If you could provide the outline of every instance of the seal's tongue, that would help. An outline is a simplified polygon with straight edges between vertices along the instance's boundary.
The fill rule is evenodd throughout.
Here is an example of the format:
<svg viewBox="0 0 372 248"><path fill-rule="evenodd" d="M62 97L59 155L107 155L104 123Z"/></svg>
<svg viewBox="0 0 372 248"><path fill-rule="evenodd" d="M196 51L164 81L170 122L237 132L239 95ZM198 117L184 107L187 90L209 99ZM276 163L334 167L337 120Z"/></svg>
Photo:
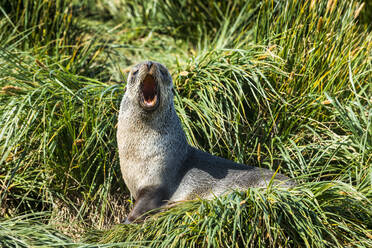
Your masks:
<svg viewBox="0 0 372 248"><path fill-rule="evenodd" d="M155 80L153 76L149 74L147 74L143 81L142 90L144 102L145 105L149 107L155 106L155 105L157 101L157 85Z"/></svg>

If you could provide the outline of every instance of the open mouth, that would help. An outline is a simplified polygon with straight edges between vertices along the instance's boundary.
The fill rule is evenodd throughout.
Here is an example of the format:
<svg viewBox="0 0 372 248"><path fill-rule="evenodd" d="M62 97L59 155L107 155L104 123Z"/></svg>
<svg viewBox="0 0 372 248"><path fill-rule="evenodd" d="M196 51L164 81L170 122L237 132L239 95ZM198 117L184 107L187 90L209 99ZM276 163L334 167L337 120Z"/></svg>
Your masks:
<svg viewBox="0 0 372 248"><path fill-rule="evenodd" d="M147 110L151 110L155 109L158 105L159 101L159 96L158 85L155 79L152 75L148 74L147 74L143 80L141 84L141 96L140 103L143 108Z"/></svg>

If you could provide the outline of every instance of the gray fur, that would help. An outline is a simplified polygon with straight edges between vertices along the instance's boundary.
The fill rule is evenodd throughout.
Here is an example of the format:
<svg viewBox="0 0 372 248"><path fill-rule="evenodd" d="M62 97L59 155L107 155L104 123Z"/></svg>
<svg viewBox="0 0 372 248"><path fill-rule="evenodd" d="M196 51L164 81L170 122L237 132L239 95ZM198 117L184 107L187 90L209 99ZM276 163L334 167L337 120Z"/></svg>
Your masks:
<svg viewBox="0 0 372 248"><path fill-rule="evenodd" d="M185 135L173 104L173 86L172 79L167 69L159 63L148 61L136 65L131 71L128 78L126 89L120 108L117 136L121 170L125 182L136 202L135 206L127 218L127 222L132 222L149 210L160 207L165 204L170 202L191 199L197 196L209 199L235 189L244 190L250 187L266 187L272 178L274 173L268 170L236 163L204 152L188 145ZM157 82L160 93L158 106L154 110L148 111L139 104L141 92L141 83L149 71ZM284 187L292 184L285 176L277 174L275 178L283 181Z"/></svg>

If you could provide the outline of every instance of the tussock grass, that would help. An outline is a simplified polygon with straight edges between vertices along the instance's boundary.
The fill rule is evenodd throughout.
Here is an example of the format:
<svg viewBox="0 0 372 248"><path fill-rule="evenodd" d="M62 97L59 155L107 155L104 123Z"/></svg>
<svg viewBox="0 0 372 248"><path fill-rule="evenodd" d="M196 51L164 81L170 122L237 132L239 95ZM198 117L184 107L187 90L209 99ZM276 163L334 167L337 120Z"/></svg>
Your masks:
<svg viewBox="0 0 372 248"><path fill-rule="evenodd" d="M0 11L2 18L0 24L1 33L0 34L0 38L2 45L14 47L19 47L23 49L31 49L36 46L48 46L51 48L50 52L57 51L62 47L66 45L76 37L76 29L74 21L72 17L72 12L71 3L68 1L62 1L22 0L18 0L14 1L10 0L1 0Z"/></svg>
<svg viewBox="0 0 372 248"><path fill-rule="evenodd" d="M371 35L367 25L357 23L366 18L362 3L355 1L316 0L286 1L209 1L193 4L189 1L118 1L94 0L74 1L0 0L0 115L0 217L0 244L6 246L64 245L89 247L98 242L103 246L187 246L196 247L269 246L320 247L371 246L372 146L372 90ZM130 65L149 58L165 64L171 71L177 91L175 103L189 142L200 149L240 162L279 171L295 179L299 186L289 191L272 188L236 192L211 201L198 200L182 203L149 219L143 224L109 227L122 221L131 205L129 194L121 178L115 137L118 106L124 90L126 73Z"/></svg>
<svg viewBox="0 0 372 248"><path fill-rule="evenodd" d="M301 189L294 189L289 192L276 189L251 189L244 193L236 192L224 197L211 201L200 200L183 203L165 212L159 214L142 225L120 225L109 231L97 236L101 238L101 242L125 241L140 245L147 245L154 247L225 247L233 245L240 247L273 247L292 246L321 247L328 246L332 247L354 245L367 246L371 244L366 229L371 222L365 222L365 218L370 218L371 214L370 201L351 187L341 183L320 182L322 183L309 183ZM348 204L348 214L343 213L344 204ZM346 216L342 221L337 217L341 214ZM329 201L330 197L334 201Z"/></svg>
<svg viewBox="0 0 372 248"><path fill-rule="evenodd" d="M6 199L11 202L16 201L15 207L25 211L33 201L37 205L36 209L43 210L53 203L53 198L57 196L64 199L64 195L78 196L93 201L98 197L100 201L106 202L102 206L107 205L106 199L98 196L107 194L114 177L118 177L118 168L111 165L117 163L115 147L116 143L114 138L116 121L115 110L117 103L112 99L120 99L114 94L119 94L117 84L109 85L87 78L70 74L44 67L37 62L27 65L13 58L15 54L8 54L3 50L3 59L11 60L16 67L15 73L3 67L1 72L4 79L12 78L18 80L17 91L2 88L6 97L2 98L4 104L1 110L4 116L7 116L7 122L2 124L1 140L3 141L1 159L5 191L2 192L2 202ZM80 214L88 212L84 203L79 210ZM86 192L86 197L80 194Z"/></svg>
<svg viewBox="0 0 372 248"><path fill-rule="evenodd" d="M44 213L32 215L26 215L15 217L11 219L6 220L2 220L0 226L0 245L4 247L18 247L55 246L63 246L72 245L73 241L67 237L59 233L51 226L46 225L41 222L48 218L48 214Z"/></svg>

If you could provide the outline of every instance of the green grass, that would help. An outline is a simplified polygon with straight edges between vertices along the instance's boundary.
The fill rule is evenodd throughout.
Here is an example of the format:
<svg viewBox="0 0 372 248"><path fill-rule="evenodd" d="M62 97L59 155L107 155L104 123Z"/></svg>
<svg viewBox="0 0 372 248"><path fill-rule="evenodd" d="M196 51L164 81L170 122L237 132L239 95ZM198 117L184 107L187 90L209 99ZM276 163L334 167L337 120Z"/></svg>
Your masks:
<svg viewBox="0 0 372 248"><path fill-rule="evenodd" d="M0 201L0 246L93 246L98 243L105 247L117 246L228 247L248 246L273 247L343 247L347 246L370 247L372 243L372 97L372 43L370 7L368 2L328 0L272 1L208 1L193 4L189 1L86 0L82 1L0 0ZM295 179L299 185L291 191L276 189L250 189L246 192L236 192L212 201L198 200L182 203L137 225L119 225L133 204L120 174L115 132L120 99L124 91L127 72L131 65L148 58L167 65L172 74L177 91L175 103L189 142L202 150L240 162L279 171Z"/></svg>
<svg viewBox="0 0 372 248"><path fill-rule="evenodd" d="M1 222L0 245L6 247L14 247L47 246L57 246L68 245L73 243L73 241L65 236L59 233L54 229L50 226L40 223L43 219L51 217L44 213L33 215L25 215L6 220Z"/></svg>
<svg viewBox="0 0 372 248"><path fill-rule="evenodd" d="M100 235L102 242L123 241L149 245L155 247L203 247L207 246L216 247L227 247L233 244L239 247L256 246L270 247L287 246L304 246L313 247L350 245L356 242L361 246L370 244L367 236L366 227L372 223L364 220L370 216L371 207L364 196L345 184L320 182L322 183L307 183L305 189L292 190L291 192L274 189L265 190L251 189L244 193L234 193L211 202L202 200L187 202L175 207L167 212L162 213L142 225L121 225ZM348 214L342 213L344 204L350 205ZM341 213L345 218L340 222L338 218ZM355 236L360 236L356 240Z"/></svg>

